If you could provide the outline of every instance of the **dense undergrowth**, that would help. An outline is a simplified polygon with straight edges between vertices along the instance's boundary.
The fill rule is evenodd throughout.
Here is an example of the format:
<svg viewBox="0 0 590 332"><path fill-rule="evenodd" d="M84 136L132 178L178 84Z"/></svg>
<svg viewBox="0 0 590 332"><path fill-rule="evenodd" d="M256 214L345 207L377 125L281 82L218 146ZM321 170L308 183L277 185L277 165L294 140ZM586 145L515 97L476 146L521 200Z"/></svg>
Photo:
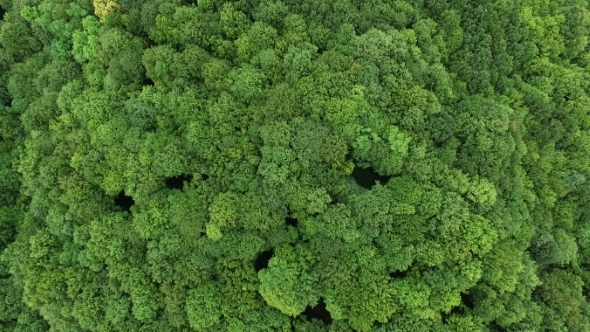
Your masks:
<svg viewBox="0 0 590 332"><path fill-rule="evenodd" d="M0 331L10 331L448 331L590 331L590 118L590 3L583 0L332 0L188 0L0 0Z"/></svg>

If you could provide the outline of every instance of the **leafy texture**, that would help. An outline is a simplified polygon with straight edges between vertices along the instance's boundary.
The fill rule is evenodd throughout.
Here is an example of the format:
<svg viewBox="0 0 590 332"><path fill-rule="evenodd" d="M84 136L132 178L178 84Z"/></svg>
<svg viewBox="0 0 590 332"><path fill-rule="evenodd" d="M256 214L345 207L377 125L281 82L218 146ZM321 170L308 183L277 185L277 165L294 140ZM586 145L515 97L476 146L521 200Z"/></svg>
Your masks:
<svg viewBox="0 0 590 332"><path fill-rule="evenodd" d="M407 0L196 0L0 0L0 331L255 331L379 331L590 331L590 33L590 3L582 0L411 1Z"/></svg>

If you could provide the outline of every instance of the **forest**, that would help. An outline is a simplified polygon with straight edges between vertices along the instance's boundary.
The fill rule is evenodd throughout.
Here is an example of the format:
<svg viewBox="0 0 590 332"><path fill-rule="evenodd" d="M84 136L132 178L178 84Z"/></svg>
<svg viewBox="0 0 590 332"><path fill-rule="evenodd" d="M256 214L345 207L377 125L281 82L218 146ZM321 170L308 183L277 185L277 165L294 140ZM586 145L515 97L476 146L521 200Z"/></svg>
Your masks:
<svg viewBox="0 0 590 332"><path fill-rule="evenodd" d="M167 332L398 332L485 332L590 332L590 0L0 0L0 332Z"/></svg>

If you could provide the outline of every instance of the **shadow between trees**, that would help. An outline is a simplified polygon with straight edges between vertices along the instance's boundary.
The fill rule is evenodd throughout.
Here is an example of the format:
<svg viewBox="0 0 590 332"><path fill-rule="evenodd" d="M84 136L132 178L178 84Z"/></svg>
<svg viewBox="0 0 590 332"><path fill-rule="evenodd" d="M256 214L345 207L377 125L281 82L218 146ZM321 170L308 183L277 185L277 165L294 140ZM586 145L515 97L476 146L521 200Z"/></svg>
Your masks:
<svg viewBox="0 0 590 332"><path fill-rule="evenodd" d="M124 191L122 191L115 197L114 202L114 204L119 207L124 211L131 212L130 208L135 204L135 202L131 196L127 196Z"/></svg>
<svg viewBox="0 0 590 332"><path fill-rule="evenodd" d="M166 181L166 187L169 189L177 189L181 190L184 189L184 183L186 182L188 183L192 181L193 177L193 175L189 174L183 174L176 176L167 178Z"/></svg>
<svg viewBox="0 0 590 332"><path fill-rule="evenodd" d="M351 175L353 177L357 184L366 189L370 189L378 182L384 185L388 182L391 176L383 176L378 173L371 167L367 168L363 168L355 167Z"/></svg>
<svg viewBox="0 0 590 332"><path fill-rule="evenodd" d="M307 306L306 310L302 314L309 320L316 319L320 320L327 325L332 323L332 319L331 315L327 309L326 310L326 305L323 298L321 298L317 305L313 307Z"/></svg>
<svg viewBox="0 0 590 332"><path fill-rule="evenodd" d="M255 271L258 272L263 269L268 267L269 260L271 259L274 254L274 250L270 249L259 254L255 261L254 262Z"/></svg>

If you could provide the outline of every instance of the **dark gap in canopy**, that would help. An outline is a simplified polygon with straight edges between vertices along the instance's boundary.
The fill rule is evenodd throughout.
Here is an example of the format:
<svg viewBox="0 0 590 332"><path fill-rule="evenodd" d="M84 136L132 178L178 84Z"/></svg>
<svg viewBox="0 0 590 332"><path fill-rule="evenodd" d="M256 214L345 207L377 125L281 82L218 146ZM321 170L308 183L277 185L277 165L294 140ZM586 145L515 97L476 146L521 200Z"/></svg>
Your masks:
<svg viewBox="0 0 590 332"><path fill-rule="evenodd" d="M6 87L2 86L0 86L0 105L7 106L5 107L10 107L12 104L12 98Z"/></svg>
<svg viewBox="0 0 590 332"><path fill-rule="evenodd" d="M398 279L405 278L407 274L407 271L394 271L389 274L392 279Z"/></svg>
<svg viewBox="0 0 590 332"><path fill-rule="evenodd" d="M143 85L152 86L154 86L154 81L150 78L146 77L143 81Z"/></svg>
<svg viewBox="0 0 590 332"><path fill-rule="evenodd" d="M460 294L463 305L468 308L471 309L475 308L474 307L474 298L472 294L466 293L462 293Z"/></svg>
<svg viewBox="0 0 590 332"><path fill-rule="evenodd" d="M298 219L288 216L285 220L286 224L291 226L296 227L298 226Z"/></svg>
<svg viewBox="0 0 590 332"><path fill-rule="evenodd" d="M459 315L457 316L465 315L466 311L466 309L473 309L474 307L474 298L472 294L466 293L462 293L460 294L461 298L461 304L463 305L459 305L455 307L453 307L449 313L443 313L443 321L446 325L448 319L453 315Z"/></svg>
<svg viewBox="0 0 590 332"><path fill-rule="evenodd" d="M326 305L322 297L319 302L316 306L312 307L308 305L303 313L308 320L316 319L320 320L327 325L332 323L332 319L331 315L327 309L326 310Z"/></svg>
<svg viewBox="0 0 590 332"><path fill-rule="evenodd" d="M288 206L287 211L287 215L285 219L285 223L288 225L295 227L299 226L298 225L298 219L294 218L293 218L291 209Z"/></svg>
<svg viewBox="0 0 590 332"><path fill-rule="evenodd" d="M184 187L184 182L191 182L193 178L193 175L189 174L182 174L177 176L171 177L166 179L166 187L170 189L177 189L182 190Z"/></svg>
<svg viewBox="0 0 590 332"><path fill-rule="evenodd" d="M270 249L259 254L254 263L254 265L256 272L258 272L263 269L268 267L269 260L271 259L274 254L274 253L273 249Z"/></svg>
<svg viewBox="0 0 590 332"><path fill-rule="evenodd" d="M115 197L114 201L115 205L119 207L124 211L131 212L130 207L135 204L135 202L132 197L126 195L124 191L122 191Z"/></svg>
<svg viewBox="0 0 590 332"><path fill-rule="evenodd" d="M506 332L506 329L493 322L489 324L488 323L488 328L490 332Z"/></svg>
<svg viewBox="0 0 590 332"><path fill-rule="evenodd" d="M377 173L372 167L366 168L355 167L351 175L357 183L363 188L370 189L374 186L376 181L380 182L383 185L387 183L392 176L384 176Z"/></svg>
<svg viewBox="0 0 590 332"><path fill-rule="evenodd" d="M585 283L582 289L583 293L586 299L590 299L590 284L587 284ZM590 270L590 264L581 264L581 268L586 271Z"/></svg>

